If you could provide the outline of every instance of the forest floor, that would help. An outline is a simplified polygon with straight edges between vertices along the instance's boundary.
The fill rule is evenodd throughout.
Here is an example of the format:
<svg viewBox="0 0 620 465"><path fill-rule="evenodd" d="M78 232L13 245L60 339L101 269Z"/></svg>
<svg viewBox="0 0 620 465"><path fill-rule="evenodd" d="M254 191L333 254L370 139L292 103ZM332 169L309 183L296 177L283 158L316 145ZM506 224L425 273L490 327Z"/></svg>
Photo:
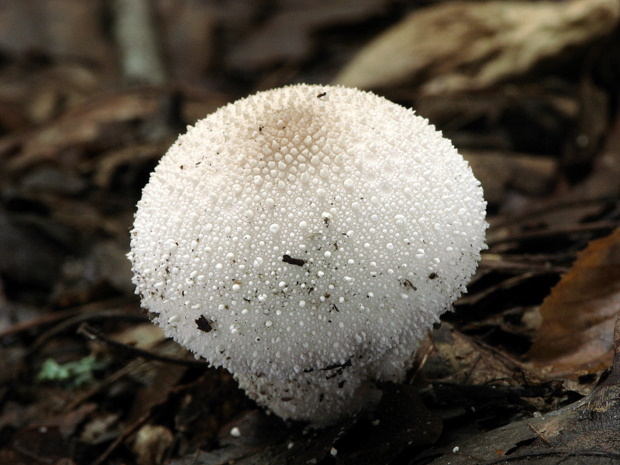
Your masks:
<svg viewBox="0 0 620 465"><path fill-rule="evenodd" d="M0 459L1 464L140 464L210 465L221 464L620 464L620 355L620 332L613 336L620 305L620 6L613 0L520 3L382 0L343 0L117 1L5 0L0 7ZM135 205L152 169L181 131L224 104L260 90L298 82L353 85L379 93L431 120L462 152L483 185L488 203L488 247L467 292L420 347L406 383L380 385L383 395L377 410L318 431L268 414L244 396L228 372L207 367L151 324L135 293L127 253Z"/></svg>

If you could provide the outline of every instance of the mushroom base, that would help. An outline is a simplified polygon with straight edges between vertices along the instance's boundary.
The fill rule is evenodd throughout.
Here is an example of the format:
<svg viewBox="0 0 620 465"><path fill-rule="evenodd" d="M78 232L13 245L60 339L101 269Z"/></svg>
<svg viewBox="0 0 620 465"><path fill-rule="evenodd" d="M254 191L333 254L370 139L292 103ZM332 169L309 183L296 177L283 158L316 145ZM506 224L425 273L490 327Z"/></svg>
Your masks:
<svg viewBox="0 0 620 465"><path fill-rule="evenodd" d="M340 375L319 383L315 380L301 379L284 381L252 376L235 375L240 387L245 391L247 395L261 406L268 409L280 417L286 420L290 419L309 423L311 427L320 428L334 424L362 411L374 409L379 402L382 394L372 381L348 378L345 382Z"/></svg>

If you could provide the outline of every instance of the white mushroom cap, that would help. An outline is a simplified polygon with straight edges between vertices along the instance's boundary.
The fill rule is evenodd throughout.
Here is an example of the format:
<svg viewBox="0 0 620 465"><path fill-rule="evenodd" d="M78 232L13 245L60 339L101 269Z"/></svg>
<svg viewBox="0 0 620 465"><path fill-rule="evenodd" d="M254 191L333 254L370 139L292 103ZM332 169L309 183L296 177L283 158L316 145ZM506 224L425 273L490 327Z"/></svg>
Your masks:
<svg viewBox="0 0 620 465"><path fill-rule="evenodd" d="M487 226L482 189L466 162L440 133L412 111L373 94L343 87L299 85L259 93L221 108L182 134L156 167L138 205L129 254L142 302L169 336L213 364L231 371L250 396L282 417L308 421L316 425L326 425L359 409L365 402L360 392L368 380L402 380L413 352L442 313L449 309L477 268Z"/></svg>

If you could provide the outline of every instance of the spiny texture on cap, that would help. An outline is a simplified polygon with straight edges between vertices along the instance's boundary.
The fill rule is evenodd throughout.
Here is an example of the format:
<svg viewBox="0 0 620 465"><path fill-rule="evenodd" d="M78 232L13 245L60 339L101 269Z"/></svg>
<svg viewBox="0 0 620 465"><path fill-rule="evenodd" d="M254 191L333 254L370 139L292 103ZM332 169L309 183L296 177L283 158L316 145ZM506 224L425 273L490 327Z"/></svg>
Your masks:
<svg viewBox="0 0 620 465"><path fill-rule="evenodd" d="M132 238L131 258L138 294L167 334L211 363L231 371L248 395L284 418L304 419L318 426L331 423L363 406L365 380L402 380L412 354L432 326L464 290L478 263L486 229L483 192L469 167L447 139L414 112L370 93L339 87L298 85L260 93L221 108L194 126L173 145L154 171L139 203Z"/></svg>

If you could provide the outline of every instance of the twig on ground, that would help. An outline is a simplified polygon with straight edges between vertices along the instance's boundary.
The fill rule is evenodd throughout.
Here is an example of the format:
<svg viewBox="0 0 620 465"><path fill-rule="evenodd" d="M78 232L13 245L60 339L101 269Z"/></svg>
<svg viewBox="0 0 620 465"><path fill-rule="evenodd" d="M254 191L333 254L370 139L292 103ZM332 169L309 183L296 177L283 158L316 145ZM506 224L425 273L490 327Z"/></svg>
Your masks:
<svg viewBox="0 0 620 465"><path fill-rule="evenodd" d="M95 340L100 341L111 347L118 349L134 357L141 357L145 359L186 366L205 369L209 367L208 363L204 361L188 360L169 357L161 355L124 344L109 338L91 326L84 322L78 329L78 334L82 334L91 340Z"/></svg>
<svg viewBox="0 0 620 465"><path fill-rule="evenodd" d="M130 313L120 310L107 310L90 313L81 313L65 320L39 336L29 348L28 355L32 355L54 337L70 328L86 321L103 320L121 320L140 321L144 322L148 321L148 317L142 314Z"/></svg>
<svg viewBox="0 0 620 465"><path fill-rule="evenodd" d="M559 236L578 233L589 233L599 231L610 231L620 226L619 222L601 221L563 227L542 229L537 231L532 231L524 232L505 237L490 238L486 243L490 248L497 245L506 243L551 237Z"/></svg>

